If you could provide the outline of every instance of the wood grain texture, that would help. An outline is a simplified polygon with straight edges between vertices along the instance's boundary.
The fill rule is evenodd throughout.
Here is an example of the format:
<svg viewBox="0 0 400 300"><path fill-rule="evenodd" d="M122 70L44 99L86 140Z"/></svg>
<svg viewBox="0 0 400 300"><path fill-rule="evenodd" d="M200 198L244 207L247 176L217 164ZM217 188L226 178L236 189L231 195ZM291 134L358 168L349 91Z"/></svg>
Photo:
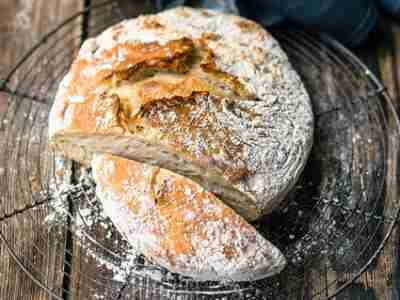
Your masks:
<svg viewBox="0 0 400 300"><path fill-rule="evenodd" d="M81 236L73 235L72 240L71 249L69 249L73 254L71 258L70 281L69 294L72 299L81 300L118 299L123 289L124 281L124 276L120 274L114 274L112 268L107 268L106 264L102 263L103 259L110 256L105 248L116 249L112 245L113 242L118 242L118 237L114 235L107 239L106 237L107 233L101 226L92 226L89 235L96 240L101 242L101 245L96 245L87 238ZM106 5L88 14L84 15L84 19L82 24L86 26L81 37L81 43L87 37L96 35L113 24L112 18L115 14L115 5ZM90 1L82 1L84 5L89 5L95 6L104 3L104 0L92 0ZM76 163L74 175L76 181L84 169ZM83 208L75 204L71 209L75 215L78 210ZM118 262L112 262L112 264L118 264Z"/></svg>
<svg viewBox="0 0 400 300"><path fill-rule="evenodd" d="M383 251L377 260L375 267L371 270L365 273L360 279L364 286L374 291L376 299L383 300L396 300L400 298L399 289L400 285L399 260L399 231L398 226L396 226ZM400 80L400 71L399 67L400 51L400 27L398 22L385 15L380 24L382 34L378 44L376 56L377 54L379 71L378 75L381 79L393 101L398 113L399 112L400 102L400 92L399 88ZM389 210L395 207L397 203L385 203L385 209ZM393 123L393 120L388 121Z"/></svg>
<svg viewBox="0 0 400 300"><path fill-rule="evenodd" d="M8 94L0 93L0 149L12 149L7 152L0 151L0 217L32 203L32 196L24 191L35 191L42 183L37 179L51 175L52 169L51 161L47 156L47 150L30 138L18 141L12 138L18 135L37 135L44 140L45 118L40 114L47 109L41 104L32 104L27 99L18 104ZM23 0L19 1L0 1L0 78L4 77L10 68L22 54L46 32L63 19L82 8L83 0L48 1L44 0ZM64 251L64 233L59 234L58 239L47 233L47 229L43 226L43 219L46 214L43 209L29 209L25 212L0 223L0 230L13 245L17 253L26 258L26 262L34 261L35 265L31 271L48 275L44 283L55 291L56 295L62 295L63 276L59 272L63 270L64 261L54 254ZM343 293L336 297L336 300L393 300L400 299L399 232L396 228L382 254L374 265ZM83 300L90 299L113 299L119 295L122 285L114 281L112 272L101 266L86 252L84 247L75 240L72 246L74 257L71 267L71 287L73 299ZM376 48L364 49L359 53L373 70L378 72L399 110L400 103L400 27L396 22L384 19L385 33ZM46 293L35 285L27 276L23 274L9 255L3 244L0 243L0 299L17 299L50 300ZM330 281L337 277L344 282L352 274L340 274L329 272L323 275L310 271L306 278L306 290L290 299L308 300L313 292L320 290L324 286L323 277ZM30 170L18 178L17 173L11 175L11 181L5 180L5 172L9 165L20 165L21 169ZM135 299L136 291L129 289L122 292L122 299ZM110 24L102 24L102 19L91 20L103 28ZM25 241L34 241L40 246L38 250ZM38 158L49 166L37 166ZM97 233L100 240L105 233L99 230ZM25 153L23 162L19 160L21 153ZM8 186L15 186L20 188L10 190ZM159 298L161 296L147 295L151 298ZM92 0L94 4L102 1ZM18 75L15 84L22 75ZM9 123L13 118L12 127Z"/></svg>
<svg viewBox="0 0 400 300"><path fill-rule="evenodd" d="M39 191L48 187L47 180L53 175L53 157L47 146L47 120L48 108L46 104L34 103L30 100L1 93L0 102L0 218L4 220L0 223L1 231L17 256L23 258L22 262L39 281L53 291L55 295L61 296L62 292L64 260L64 232L54 234L44 223L47 208L34 204L39 198ZM0 78L4 78L22 55L36 43L46 33L67 17L81 8L81 0L48 1L44 0L22 0L20 1L0 1L0 12ZM26 276L9 255L4 244L0 242L0 299L26 299L41 300L50 299L47 293ZM12 84L16 85L28 75L21 72L14 77ZM45 81L50 75L44 72L39 74L33 79ZM23 210L21 214L13 215L16 210Z"/></svg>
<svg viewBox="0 0 400 300"><path fill-rule="evenodd" d="M43 221L48 212L42 206L11 217L0 223L0 229L16 254L21 260L24 266L39 282L50 290L56 295L61 296L62 292L63 270L64 232L54 232L55 228L49 231L48 226ZM8 253L3 243L0 248L1 259L0 260L0 299L30 299L39 300L50 299L47 292L34 282L17 266Z"/></svg>
<svg viewBox="0 0 400 300"><path fill-rule="evenodd" d="M73 254L71 259L70 292L72 299L83 300L118 299L119 294L123 290L124 280L127 275L123 272L118 272L117 266L121 267L121 259L110 254L109 250L114 253L119 250L122 252L117 254L122 255L123 246L125 245L115 228L111 229L103 224L98 216L93 218L91 226L83 228L84 234L80 234L75 231L72 237L71 251ZM82 210L89 209L93 211L93 207L81 201L77 201L72 205L72 210L75 220L79 220L79 215ZM74 177L78 179L82 173L86 171L86 167L75 165ZM86 223L91 218L85 218ZM116 248L115 244L121 246Z"/></svg>
<svg viewBox="0 0 400 300"><path fill-rule="evenodd" d="M396 227L388 242L381 254L365 273L334 299L339 300L351 300L355 299L378 300L395 300L400 299L399 289L400 285L399 260L399 234L398 227ZM363 47L354 51L374 74L378 76L387 88L390 95L394 100L398 112L400 104L400 92L399 88L400 70L399 66L400 52L400 27L397 21L391 20L386 17L381 22L380 27ZM321 271L316 274L312 269L307 273L304 299L311 299L311 294L320 290L325 287L325 282L320 278L326 278L328 283L338 279L338 287L352 278L355 273L327 272L325 274ZM392 215L389 213L398 207L398 202L386 200L384 207L385 215ZM389 165L389 171L394 179L396 175L391 170L395 162ZM386 231L388 225L384 225L383 231ZM397 193L397 191L390 190L389 193ZM326 298L322 295L322 299Z"/></svg>
<svg viewBox="0 0 400 300"><path fill-rule="evenodd" d="M386 88L393 101L398 113L400 106L400 70L399 66L400 58L400 27L399 22L386 15L380 19L379 29L371 42L363 49L358 51L357 53L367 65L380 79ZM376 261L361 277L337 298L341 300L348 299L385 300L396 300L400 299L399 287L400 289L399 257L400 253L399 248L399 230L397 225L394 230L381 254ZM385 201L385 210L390 211L399 205L395 203ZM343 280L350 279L351 273L344 276ZM390 191L395 193L398 191Z"/></svg>

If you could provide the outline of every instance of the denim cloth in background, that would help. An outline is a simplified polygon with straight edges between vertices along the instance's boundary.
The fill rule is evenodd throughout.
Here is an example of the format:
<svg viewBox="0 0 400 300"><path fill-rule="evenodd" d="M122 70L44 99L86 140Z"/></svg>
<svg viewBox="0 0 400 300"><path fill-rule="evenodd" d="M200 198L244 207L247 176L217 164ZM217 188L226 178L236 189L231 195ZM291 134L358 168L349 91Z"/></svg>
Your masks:
<svg viewBox="0 0 400 300"><path fill-rule="evenodd" d="M182 5L194 7L199 7L218 10L226 13L239 14L238 8L236 4L237 0L155 0L156 6L159 10L166 9L178 6L182 6Z"/></svg>
<svg viewBox="0 0 400 300"><path fill-rule="evenodd" d="M382 7L388 12L395 16L399 16L400 14L400 0L380 0Z"/></svg>
<svg viewBox="0 0 400 300"><path fill-rule="evenodd" d="M400 0L381 0L377 1L373 0L157 0L159 8L170 8L175 6L182 5L215 9L231 13L237 13L248 18L252 19L265 26L270 26L285 21L300 25L304 27L316 29L327 33L348 46L355 47L362 43L375 26L377 21L378 13L378 7L377 2L380 2L381 6L389 12L395 15L400 13Z"/></svg>
<svg viewBox="0 0 400 300"><path fill-rule="evenodd" d="M266 0L254 0L253 2L267 2L274 6L275 9L280 12L290 21L308 28L312 28L329 34L343 43L350 46L356 46L360 44L374 28L377 21L378 12L375 1L371 0Z"/></svg>

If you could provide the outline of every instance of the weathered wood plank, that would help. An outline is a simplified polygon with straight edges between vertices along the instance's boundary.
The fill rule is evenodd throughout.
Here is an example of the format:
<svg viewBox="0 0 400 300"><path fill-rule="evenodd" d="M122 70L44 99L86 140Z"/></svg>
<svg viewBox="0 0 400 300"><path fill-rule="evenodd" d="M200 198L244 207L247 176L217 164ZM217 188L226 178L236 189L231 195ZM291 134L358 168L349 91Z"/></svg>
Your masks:
<svg viewBox="0 0 400 300"><path fill-rule="evenodd" d="M112 256L107 249L118 252L118 246L121 239L116 233L110 234L109 228L102 226L97 216L91 219L84 215L81 221L90 223L90 226L83 226L82 232L77 231L75 225L81 223L79 213L88 210L93 211L88 202L83 201L79 203L75 201L71 210L74 216L71 226L72 232L72 243L69 250L72 254L71 259L70 289L69 294L72 299L81 300L117 299L124 285L124 273L119 270L116 266L120 265L122 261L118 257L110 260ZM117 4L113 4L104 6L88 14L84 15L85 20L81 23L89 28L83 28L81 43L87 37L96 35L119 20L114 10ZM74 176L77 182L84 169L76 164L76 168ZM94 0L89 3L94 6L104 3L104 0ZM84 1L86 5L90 1Z"/></svg>
<svg viewBox="0 0 400 300"><path fill-rule="evenodd" d="M397 226L396 226L384 249L374 265L366 272L353 284L338 297L338 299L367 299L392 300L399 299L400 275L398 268L399 260L399 231ZM393 100L397 110L399 111L400 103L400 96L399 83L400 75L398 61L400 52L400 27L397 22L386 16L380 21L380 34L374 38L374 43L369 44L368 51L364 50L358 53L364 61L380 78ZM398 207L398 203L385 202L385 211L391 211ZM349 279L352 274L345 274L343 280ZM395 193L398 191L390 191Z"/></svg>
<svg viewBox="0 0 400 300"><path fill-rule="evenodd" d="M322 290L322 295L316 295L315 299L325 299L328 295L332 295L338 287L349 280L353 274L346 274L342 272L357 272L377 247L376 243L372 243L362 257L358 258L357 254L365 247L373 231L377 224L368 223L362 232L358 232L349 228L338 230L339 237L333 237L332 254L329 258L321 261L320 265L307 269L304 299L311 299L312 295L319 294ZM359 124L364 124L360 118L363 114L362 106L355 103L353 109L358 121L347 124L342 124L346 117L333 121L334 113L329 115L327 120L322 122L323 126L317 126L316 145L321 142L318 130L327 133L329 137L328 142L333 140L337 130L342 131L335 140L337 145L347 145L352 143L345 140L345 135L350 134L365 136L369 134L372 142L368 145L360 143L354 143L351 149L340 149L338 154L334 151L323 153L321 163L316 165L316 169L324 169L322 161L331 158L342 164L339 169L333 168L330 172L334 174L338 171L341 182L349 172L359 173L361 179L371 183L375 180L374 175L380 168L375 166L383 161L379 151L381 135L378 126L367 122L366 128ZM325 73L318 76L315 81L322 80L323 91L311 90L310 94L322 100L331 97L333 102L340 103L346 95L350 95L345 102L356 98L358 90L363 88L357 84L353 90L347 82L342 82L339 87L332 85L339 74L330 73L328 66L321 66ZM356 195L360 194L361 181L352 183L352 193L349 202L344 204L352 209L358 207L362 209L367 208L366 204L358 200ZM368 51L359 51L372 70L376 70L377 62L375 54L370 52L376 49L367 44ZM347 217L334 209L328 208L320 217L334 218L341 225ZM344 240L351 241L350 248L346 250L346 256L335 253L334 249ZM355 215L345 222L350 222L357 228L363 228L365 221ZM372 184L367 184L368 198L362 201L374 201L376 197L376 190ZM369 161L377 162L366 170L359 168L367 165ZM352 300L352 293L355 289L348 290L346 296ZM319 107L314 107L316 114L318 114ZM350 80L349 75L340 74ZM322 94L326 91L331 91L326 95ZM316 153L322 153L317 148ZM350 165L351 170L345 166ZM358 293L353 295L358 298ZM350 127L354 127L350 133ZM335 188L329 188L332 192ZM354 78L356 84L358 79ZM359 288L364 287L360 284Z"/></svg>
<svg viewBox="0 0 400 300"><path fill-rule="evenodd" d="M44 222L47 211L43 206L31 209L39 198L41 190L47 190L50 178L54 175L53 155L47 146L47 126L48 104L34 103L28 99L1 93L0 100L0 218L9 215L0 225L2 233L17 256L23 259L22 263L45 286L52 290L59 297L62 293L64 258L64 232L57 234L49 229ZM47 1L43 0L26 0L22 1L1 1L0 6L0 53L0 78L4 78L21 56L47 32L68 16L80 9L82 1L78 0ZM0 242L0 299L30 299L39 300L50 299L47 293L26 276L8 254L4 244ZM26 71L33 66L34 62L31 58L31 63L21 67L23 71L17 72L10 82L10 86L15 87L20 83L31 94L39 93L40 88L47 87L37 82L41 80L54 79L55 75L43 70L46 63L36 64L32 74ZM13 216L15 210L24 210L23 213ZM41 59L38 54L35 59Z"/></svg>
<svg viewBox="0 0 400 300"><path fill-rule="evenodd" d="M399 298L399 286L400 275L398 266L399 262L399 233L398 226L396 226L386 246L378 259L375 267L361 277L359 281L367 287L373 288L376 299L383 300L393 300ZM379 63L379 75L389 94L394 101L397 111L399 111L400 103L400 92L399 88L400 76L399 66L400 50L400 27L396 21L390 19L390 17L385 16L380 25L384 33L381 37L379 44L377 55ZM396 203L385 203L385 209L390 211L399 205Z"/></svg>
<svg viewBox="0 0 400 300"><path fill-rule="evenodd" d="M71 226L73 240L70 251L73 253L71 261L71 272L70 293L73 299L84 300L113 299L118 299L118 296L123 288L125 279L128 275L123 271L124 251L126 244L108 219L104 217L95 197L94 193L86 192L84 198L75 200L72 206L73 218ZM85 166L75 170L75 176L78 181L80 176L86 172Z"/></svg>
<svg viewBox="0 0 400 300"><path fill-rule="evenodd" d="M0 94L0 120L5 113L10 117L17 113L16 122L28 122L25 126L14 129L8 140L8 148L16 148L7 156L14 165L20 156L28 148L26 161L17 163L22 167L30 170L21 180L16 174L11 182L0 179L1 187L10 184L21 188L11 190L11 194L15 194L14 201L0 202L0 212L11 212L16 208L20 208L32 201L30 191L35 192L41 185L40 179L52 173L51 161L46 154L46 149L31 139L18 142L12 140L12 136L29 134L36 135L40 132L45 131L45 126L34 127L30 131L30 126L37 123L37 119L45 119L45 113L43 117L40 112L45 111L41 104L33 105L27 100L17 106L15 103L8 104L8 96ZM10 23L2 24L3 16L16 19L18 33L22 33L21 41L8 38L6 43L0 43L0 50L6 49L4 53L4 61L12 62L29 43L38 39L48 28L59 15L66 15L70 8L62 9L63 4L35 0L28 10L18 14L19 8L11 3L11 13L0 5L0 28L13 34L17 31ZM87 245L82 246L78 241L82 238L76 237L72 246L73 260L71 266L71 294L74 299L107 299L118 295L121 285L117 282L113 282L115 275L103 265L99 265L97 260L87 251ZM354 299L390 299L387 290L387 286L395 281L389 277L397 263L398 250L395 245L398 240L398 233L396 233L374 270L363 275L359 282L337 298L341 300ZM28 295L35 299L47 299L45 294L39 290L26 279L22 273L15 272L16 268L6 254L5 248L0 246L0 254L7 256L0 260L0 296L8 297L7 299L23 299ZM381 67L383 80L393 94L398 96L398 70L393 70L394 54L400 45L400 38L395 39L396 47L382 54ZM323 277L319 274L314 276L312 270L307 279L309 283L309 287L313 292L324 287L324 278L329 282L336 280L337 272L327 272ZM21 215L15 225L26 226L30 228L41 226L40 218L44 216L44 212L28 211L29 217L25 214ZM51 277L58 277L54 279L49 279L48 285L51 285L60 292L60 277L55 275L64 261L51 263L38 259L36 265L44 265L56 269ZM99 30L111 24L102 20L109 20L107 14L96 20L96 29ZM4 230L7 234L7 238L17 243L17 238L12 232L4 229L14 222L9 221L2 225ZM32 11L38 10L50 15L42 20L36 16L32 16ZM105 233L99 228L93 235L101 241L105 239ZM0 76L6 73L7 67L0 58ZM36 256L33 249L22 253L27 257ZM64 1L66 6L75 7L77 0L71 1ZM40 155L46 166L37 166L37 159ZM0 135L10 129L6 124L1 127ZM44 72L48 76L57 81L60 77ZM68 59L59 73L63 73L69 63ZM19 250L26 249L26 245L21 244ZM306 295L299 295L299 299L307 299ZM392 35L400 30L392 28ZM27 116L20 115L20 111L25 111ZM6 279L6 283L2 288L1 281ZM71 51L68 57L72 57L75 51ZM29 234L34 234L39 231L35 229ZM50 82L44 82L45 87L49 86ZM21 281L21 286L14 285ZM46 135L40 137L45 140ZM49 261L56 259L49 257ZM377 287L373 291L369 288ZM124 297L130 293L126 291ZM71 48L75 48L75 43ZM41 174L36 171L40 170Z"/></svg>
<svg viewBox="0 0 400 300"><path fill-rule="evenodd" d="M61 296L62 293L64 240L64 233L55 228L49 230L48 226L42 222L48 213L45 207L39 207L11 217L0 223L0 229L8 243L25 267L35 278L39 282L57 296ZM1 259L0 262L0 278L1 282L0 291L0 299L33 299L38 300L49 299L48 292L35 283L17 266L15 262L8 253L3 243L0 248Z"/></svg>

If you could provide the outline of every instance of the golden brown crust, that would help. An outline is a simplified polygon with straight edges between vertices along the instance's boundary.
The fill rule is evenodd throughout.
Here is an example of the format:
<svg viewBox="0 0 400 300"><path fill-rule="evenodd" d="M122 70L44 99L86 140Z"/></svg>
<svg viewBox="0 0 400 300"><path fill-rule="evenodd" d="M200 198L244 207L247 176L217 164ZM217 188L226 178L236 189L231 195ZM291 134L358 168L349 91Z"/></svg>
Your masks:
<svg viewBox="0 0 400 300"><path fill-rule="evenodd" d="M217 12L178 8L152 16L144 16L124 22L109 29L96 38L85 42L74 64L60 86L50 117L50 141L55 144L75 144L86 148L88 152L106 152L169 169L192 179L219 196L249 220L253 220L275 208L293 185L302 170L312 143L312 114L308 96L300 80L277 43L268 33L255 23L236 16L223 15Z"/></svg>
<svg viewBox="0 0 400 300"><path fill-rule="evenodd" d="M245 32L260 31L260 30L262 27L258 24L255 22L250 20L242 19L243 20L238 20L236 23L243 32Z"/></svg>
<svg viewBox="0 0 400 300"><path fill-rule="evenodd" d="M143 27L146 29L161 29L165 27L164 25L160 24L156 17L148 17L150 18L146 18L144 21Z"/></svg>
<svg viewBox="0 0 400 300"><path fill-rule="evenodd" d="M147 139L151 136L156 141L179 150L189 159L206 168L211 166L219 168L228 181L236 183L249 172L241 161L241 146L232 142L232 137L228 128L219 127L214 116L201 102L212 102L216 110L222 110L227 101L239 101L243 97L248 99L253 97L235 77L217 68L212 50L207 47L207 39L216 39L212 34L207 34L196 41L186 38L170 41L164 47L156 43L130 45L126 44L118 45L104 52L94 60L78 59L73 65L71 71L71 83L63 97L67 99L77 97L84 99L77 103L66 101L66 106L59 117L64 119L68 109L70 114L68 128L63 132L88 134L93 133L132 134ZM125 53L123 60L114 64L111 69L90 74L86 69L95 68L102 62L113 59L116 53L121 52ZM204 147L194 152L191 145L187 145L188 139L196 135L201 137ZM175 118L170 122L164 115L173 113ZM222 152L222 157L215 160L214 156L219 157Z"/></svg>
<svg viewBox="0 0 400 300"><path fill-rule="evenodd" d="M144 229L148 239L152 240L151 245L143 244L141 249L148 258L165 266L171 270L187 275L202 279L219 279L248 280L255 274L262 277L268 276L282 269L284 265L284 258L276 248L265 240L244 220L212 194L205 191L198 185L190 180L166 170L109 155L95 155L92 165L98 186L100 198L104 202L115 201L129 209L132 220L124 219L116 213L110 215L111 219L117 223L141 222L142 226L136 227L137 232L127 230L123 232L132 243L142 243L135 240L135 236L142 236ZM215 265L214 259L218 259L221 265ZM264 274L258 274L257 270L263 270ZM119 228L128 228L121 224ZM204 247L213 247L208 250Z"/></svg>
<svg viewBox="0 0 400 300"><path fill-rule="evenodd" d="M103 51L93 59L79 58L73 63L70 73L72 77L71 82L65 97L70 97L76 95L86 97L104 80L114 75L124 77L123 72L135 70L142 68L157 68L175 71L179 73L185 72L187 69L185 62L188 56L193 50L194 46L192 40L185 38L171 41L165 45L161 45L157 42L147 43L119 43L110 49ZM110 63L104 68L102 68L106 62Z"/></svg>

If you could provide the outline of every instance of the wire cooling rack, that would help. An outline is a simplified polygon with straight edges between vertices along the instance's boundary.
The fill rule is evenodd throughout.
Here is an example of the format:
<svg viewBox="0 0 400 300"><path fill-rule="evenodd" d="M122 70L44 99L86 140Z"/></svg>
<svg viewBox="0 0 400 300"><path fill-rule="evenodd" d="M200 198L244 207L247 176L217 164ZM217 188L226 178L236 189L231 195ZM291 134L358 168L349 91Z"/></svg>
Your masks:
<svg viewBox="0 0 400 300"><path fill-rule="evenodd" d="M384 88L376 78L354 55L329 37L296 30L275 29L273 33L289 56L292 63L304 81L312 100L315 117L315 144L303 176L279 211L254 224L259 231L281 249L289 261L284 272L275 277L250 283L198 282L179 276L149 262L144 257L131 255L129 247L102 212L101 204L97 201L90 172L72 161L65 161L50 150L47 143L47 118L58 83L67 71L83 40L99 33L123 18L115 1L107 1L72 16L48 34L22 58L0 85L0 91L10 95L7 111L0 113L0 128L3 133L1 164L0 238L11 255L25 273L53 299L295 299L299 294L314 300L332 298L348 286L369 267L382 249L396 222L400 206L398 201L399 121L391 101Z"/></svg>

